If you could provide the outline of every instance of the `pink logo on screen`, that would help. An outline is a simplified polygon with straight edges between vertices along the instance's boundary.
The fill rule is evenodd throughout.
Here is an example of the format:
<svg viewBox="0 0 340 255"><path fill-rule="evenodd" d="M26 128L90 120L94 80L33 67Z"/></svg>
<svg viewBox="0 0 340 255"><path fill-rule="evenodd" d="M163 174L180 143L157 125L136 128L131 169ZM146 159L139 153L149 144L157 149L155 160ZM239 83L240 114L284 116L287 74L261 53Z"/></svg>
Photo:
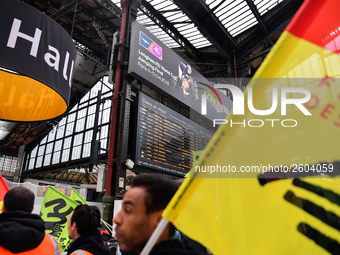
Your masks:
<svg viewBox="0 0 340 255"><path fill-rule="evenodd" d="M162 47L161 47L150 38L141 31L140 32L140 36L139 41L140 45L147 49L149 51L161 60L162 60Z"/></svg>
<svg viewBox="0 0 340 255"><path fill-rule="evenodd" d="M158 45L156 43L152 43L148 49L148 50L160 59L162 59L162 48Z"/></svg>

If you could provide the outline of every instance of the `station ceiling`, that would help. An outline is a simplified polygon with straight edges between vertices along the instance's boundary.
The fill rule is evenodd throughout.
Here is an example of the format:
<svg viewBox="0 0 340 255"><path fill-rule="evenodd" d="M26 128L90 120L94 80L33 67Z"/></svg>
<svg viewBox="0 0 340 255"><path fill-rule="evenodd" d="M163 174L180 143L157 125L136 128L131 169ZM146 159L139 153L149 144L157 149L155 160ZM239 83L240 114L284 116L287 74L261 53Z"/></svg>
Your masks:
<svg viewBox="0 0 340 255"><path fill-rule="evenodd" d="M236 76L240 78L252 76L300 6L304 0L154 0L133 0L133 6L137 7L137 20L200 72L207 79L211 78L224 79ZM96 84L101 77L108 74L110 54L113 40L113 34L121 29L121 0L24 0L25 3L39 10L56 21L71 35L78 49L78 55L82 57L81 63L75 67L70 103L70 109ZM17 156L20 145L25 145L29 148L33 148L60 120L62 116L54 120L31 123L17 123L0 121L0 155Z"/></svg>

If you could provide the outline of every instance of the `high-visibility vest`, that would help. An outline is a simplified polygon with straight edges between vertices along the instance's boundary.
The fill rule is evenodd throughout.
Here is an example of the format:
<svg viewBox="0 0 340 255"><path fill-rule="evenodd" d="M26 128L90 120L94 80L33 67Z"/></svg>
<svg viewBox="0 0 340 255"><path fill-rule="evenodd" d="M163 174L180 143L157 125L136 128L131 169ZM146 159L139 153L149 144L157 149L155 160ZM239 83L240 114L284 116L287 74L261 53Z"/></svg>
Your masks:
<svg viewBox="0 0 340 255"><path fill-rule="evenodd" d="M76 250L69 255L93 255L93 254L85 250L77 249L79 250Z"/></svg>
<svg viewBox="0 0 340 255"><path fill-rule="evenodd" d="M17 253L13 253L7 249L3 247L0 246L0 254L3 255L14 255L12 254L19 255L61 255L61 253L58 241L52 236L46 233L45 232L45 236L42 242L35 248L30 250Z"/></svg>

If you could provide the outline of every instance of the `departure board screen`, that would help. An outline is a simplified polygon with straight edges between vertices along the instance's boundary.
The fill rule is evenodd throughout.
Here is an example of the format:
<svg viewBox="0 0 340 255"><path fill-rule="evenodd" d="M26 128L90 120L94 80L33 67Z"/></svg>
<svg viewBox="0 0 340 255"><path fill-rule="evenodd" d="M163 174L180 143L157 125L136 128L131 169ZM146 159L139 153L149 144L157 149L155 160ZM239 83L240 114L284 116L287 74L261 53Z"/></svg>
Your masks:
<svg viewBox="0 0 340 255"><path fill-rule="evenodd" d="M155 170L178 176L184 176L191 168L193 160L193 151L199 151L203 150L212 137L213 133L187 118L169 108L157 101L142 93L139 94L136 142L136 156L135 161L136 165L142 166L151 170Z"/></svg>

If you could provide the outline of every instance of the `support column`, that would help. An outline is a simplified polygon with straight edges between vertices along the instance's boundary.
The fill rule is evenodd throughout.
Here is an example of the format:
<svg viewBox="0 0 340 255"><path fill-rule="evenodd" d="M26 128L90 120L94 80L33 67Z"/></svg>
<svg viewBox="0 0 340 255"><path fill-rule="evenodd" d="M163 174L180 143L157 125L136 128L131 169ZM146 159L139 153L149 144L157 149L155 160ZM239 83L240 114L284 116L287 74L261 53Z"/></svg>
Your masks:
<svg viewBox="0 0 340 255"><path fill-rule="evenodd" d="M126 38L126 34L128 23L128 12L131 0L122 0L121 3L122 13L122 17L120 33L119 44L120 46L118 50L117 57L118 64L117 65L114 86L114 93L112 103L112 114L111 119L110 138L109 147L107 168L106 187L105 194L102 200L103 204L103 218L106 222L111 223L113 214L113 204L115 192L113 189L113 183L111 183L117 179L116 171L114 174L115 160L116 136L117 132L116 132L118 124L118 118L119 94L121 90L120 86L122 82L121 78L122 76L123 68L124 56L122 56L122 45Z"/></svg>

